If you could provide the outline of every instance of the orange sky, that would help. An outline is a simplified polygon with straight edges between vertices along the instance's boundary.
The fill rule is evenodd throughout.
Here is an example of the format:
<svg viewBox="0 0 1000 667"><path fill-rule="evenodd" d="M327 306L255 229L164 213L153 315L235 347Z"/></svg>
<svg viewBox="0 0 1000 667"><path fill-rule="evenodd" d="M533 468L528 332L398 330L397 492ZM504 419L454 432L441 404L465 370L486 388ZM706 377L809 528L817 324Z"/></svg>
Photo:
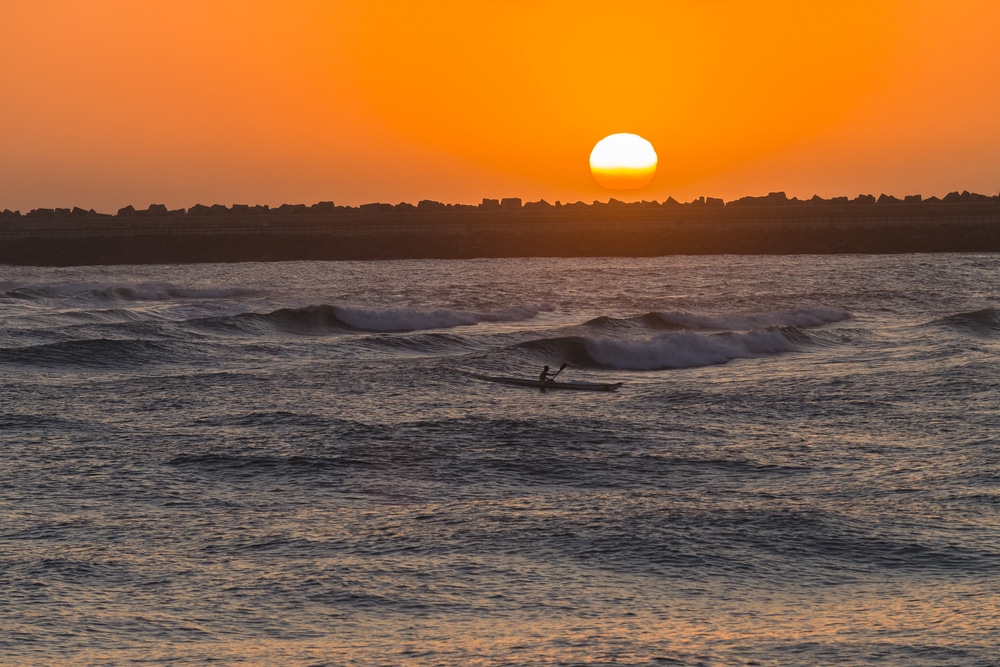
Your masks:
<svg viewBox="0 0 1000 667"><path fill-rule="evenodd" d="M0 10L0 209L78 206L111 212L124 205L259 204L436 200L475 203L486 197L563 200L737 197L784 189L790 196L923 193L927 195L965 189L995 195L1000 186L1000 4L992 0L835 0L825 1L647 0L591 3L537 0L206 0L151 3L128 0L1 0ZM626 197L599 188L590 176L587 159L596 140L615 132L638 133L652 142L661 160L652 184Z"/></svg>

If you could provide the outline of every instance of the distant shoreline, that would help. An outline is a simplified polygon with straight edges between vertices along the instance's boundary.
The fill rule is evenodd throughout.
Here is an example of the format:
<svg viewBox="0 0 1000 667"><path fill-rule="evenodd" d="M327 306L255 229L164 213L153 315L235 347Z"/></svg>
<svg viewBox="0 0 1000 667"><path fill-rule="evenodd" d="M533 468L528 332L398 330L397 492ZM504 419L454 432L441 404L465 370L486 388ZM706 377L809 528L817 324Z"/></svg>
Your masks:
<svg viewBox="0 0 1000 667"><path fill-rule="evenodd" d="M416 205L372 204L348 208L325 202L311 206L200 206L174 211L155 205L140 211L128 206L113 216L80 209L39 209L26 213L0 211L0 264L48 266L311 260L364 260L427 258L645 256L712 254L787 254L1000 252L1000 197L955 192L941 199L874 197L796 200L779 193L727 202L709 197L682 204L676 201L553 205L543 201L524 204L518 199L488 200L477 206L422 201Z"/></svg>

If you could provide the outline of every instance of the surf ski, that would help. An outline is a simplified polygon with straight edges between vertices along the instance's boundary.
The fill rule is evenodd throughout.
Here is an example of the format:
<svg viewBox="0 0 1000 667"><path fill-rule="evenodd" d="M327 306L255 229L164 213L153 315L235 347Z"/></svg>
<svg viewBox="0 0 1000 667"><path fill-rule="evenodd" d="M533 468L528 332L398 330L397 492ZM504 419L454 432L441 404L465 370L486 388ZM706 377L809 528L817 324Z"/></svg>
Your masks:
<svg viewBox="0 0 1000 667"><path fill-rule="evenodd" d="M517 386L537 388L548 390L604 391L608 392L615 391L621 387L623 383L600 383L577 381L544 381L510 377L476 375L476 377L486 381Z"/></svg>

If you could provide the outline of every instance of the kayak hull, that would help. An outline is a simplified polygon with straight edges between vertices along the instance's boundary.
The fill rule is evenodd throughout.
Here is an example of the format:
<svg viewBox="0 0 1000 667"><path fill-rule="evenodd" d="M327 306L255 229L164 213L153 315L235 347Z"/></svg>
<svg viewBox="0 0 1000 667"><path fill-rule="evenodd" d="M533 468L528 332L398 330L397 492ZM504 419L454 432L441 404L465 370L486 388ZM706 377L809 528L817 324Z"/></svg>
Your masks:
<svg viewBox="0 0 1000 667"><path fill-rule="evenodd" d="M480 379L496 383L547 390L602 391L606 392L615 391L621 387L623 383L564 382L550 381L543 381L509 377L486 376L478 375Z"/></svg>

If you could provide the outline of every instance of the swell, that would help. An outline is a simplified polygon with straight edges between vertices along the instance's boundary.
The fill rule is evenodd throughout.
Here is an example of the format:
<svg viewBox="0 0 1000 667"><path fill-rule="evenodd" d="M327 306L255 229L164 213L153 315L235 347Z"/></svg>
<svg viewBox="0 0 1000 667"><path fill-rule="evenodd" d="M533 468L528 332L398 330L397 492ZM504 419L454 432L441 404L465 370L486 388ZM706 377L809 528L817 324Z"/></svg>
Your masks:
<svg viewBox="0 0 1000 667"><path fill-rule="evenodd" d="M303 335L345 332L360 332L377 333L406 332L472 326L484 322L517 322L535 317L541 309L530 307L517 307L499 311L473 312L445 309L426 310L406 308L377 308L345 306L324 304L295 308L283 308L267 313L245 313L229 316L207 318L191 321L197 326L213 330L258 333L273 331Z"/></svg>
<svg viewBox="0 0 1000 667"><path fill-rule="evenodd" d="M366 465L370 463L358 458L334 456L308 456L302 455L286 456L264 455L204 454L182 454L174 457L166 461L166 465L191 468L208 471L281 472L310 471L339 469L360 465Z"/></svg>
<svg viewBox="0 0 1000 667"><path fill-rule="evenodd" d="M6 413L0 415L0 430L9 430L12 432L20 429L27 430L38 428L64 427L76 424L74 422L52 414L36 414Z"/></svg>
<svg viewBox="0 0 1000 667"><path fill-rule="evenodd" d="M2 284L0 296L14 299L35 300L72 298L103 302L138 301L162 301L172 299L217 299L236 298L256 295L259 291L245 288L192 288L180 287L166 283L147 282L130 285L84 281L41 284L20 284L8 281Z"/></svg>
<svg viewBox="0 0 1000 667"><path fill-rule="evenodd" d="M87 339L56 342L15 348L0 349L0 363L48 366L81 366L99 368L110 368L164 362L183 354L190 356L195 350L195 346L175 342L146 340Z"/></svg>
<svg viewBox="0 0 1000 667"><path fill-rule="evenodd" d="M762 550L793 557L807 558L817 563L835 561L866 568L873 566L882 569L921 572L946 571L997 571L997 556L987 550L935 539L916 531L885 525L875 532L870 524L834 514L786 510L777 512L760 510L749 516L733 511L727 519L718 518L720 525L728 524L743 533L745 541Z"/></svg>
<svg viewBox="0 0 1000 667"><path fill-rule="evenodd" d="M366 347L388 350L395 352L435 355L436 354L447 354L480 349L480 346L471 340L461 336L441 333L424 333L410 336L386 336L374 335L362 340L359 344Z"/></svg>
<svg viewBox="0 0 1000 667"><path fill-rule="evenodd" d="M982 336L993 336L1000 335L1000 312L995 306L978 310L958 313L932 321L928 325L941 327L959 332Z"/></svg>
<svg viewBox="0 0 1000 667"><path fill-rule="evenodd" d="M30 313L6 319L5 324L9 326L12 324L21 329L45 329L52 330L84 325L102 325L131 324L163 319L158 315L147 310L131 310L123 308L110 308L108 309L67 309L52 313Z"/></svg>
<svg viewBox="0 0 1000 667"><path fill-rule="evenodd" d="M267 426L322 427L329 426L329 420L313 414L304 414L279 410L277 411L262 411L243 414L225 415L201 418L194 422L200 426L217 427L248 427Z"/></svg>
<svg viewBox="0 0 1000 667"><path fill-rule="evenodd" d="M997 572L997 554L986 547L952 542L864 524L826 512L766 509L761 507L705 510L689 504L675 508L666 520L662 512L624 511L620 519L601 517L565 522L554 542L562 555L575 555L581 559L611 565L626 571L664 566L688 565L692 567L741 571L766 580L774 574L775 563L784 563L776 569L786 578L793 571L806 580L822 581L831 576L867 576L874 572L892 572L930 576L974 572L987 577Z"/></svg>

